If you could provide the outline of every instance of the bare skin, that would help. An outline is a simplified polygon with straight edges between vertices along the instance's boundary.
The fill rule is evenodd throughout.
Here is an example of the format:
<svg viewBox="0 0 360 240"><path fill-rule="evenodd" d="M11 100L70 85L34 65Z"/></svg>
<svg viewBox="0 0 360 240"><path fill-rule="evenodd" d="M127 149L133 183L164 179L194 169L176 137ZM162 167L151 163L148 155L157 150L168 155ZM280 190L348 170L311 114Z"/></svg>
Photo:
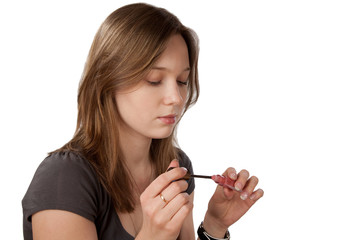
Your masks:
<svg viewBox="0 0 360 240"><path fill-rule="evenodd" d="M88 240L96 240L97 238L96 229L94 223L85 218L81 216L67 211L57 210L45 210L37 213L32 216L33 239L38 240L61 240L65 239Z"/></svg>

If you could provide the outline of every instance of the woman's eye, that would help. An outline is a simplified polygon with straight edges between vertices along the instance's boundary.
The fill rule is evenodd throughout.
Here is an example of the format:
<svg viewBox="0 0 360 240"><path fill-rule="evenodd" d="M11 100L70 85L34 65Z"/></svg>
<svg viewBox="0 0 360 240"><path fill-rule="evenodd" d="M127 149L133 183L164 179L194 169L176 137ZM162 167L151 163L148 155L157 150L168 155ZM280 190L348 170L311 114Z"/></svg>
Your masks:
<svg viewBox="0 0 360 240"><path fill-rule="evenodd" d="M184 86L188 85L188 81L178 81L177 80L178 84L182 85L186 85Z"/></svg>
<svg viewBox="0 0 360 240"><path fill-rule="evenodd" d="M162 81L147 81L150 85L155 86L159 85L161 82Z"/></svg>

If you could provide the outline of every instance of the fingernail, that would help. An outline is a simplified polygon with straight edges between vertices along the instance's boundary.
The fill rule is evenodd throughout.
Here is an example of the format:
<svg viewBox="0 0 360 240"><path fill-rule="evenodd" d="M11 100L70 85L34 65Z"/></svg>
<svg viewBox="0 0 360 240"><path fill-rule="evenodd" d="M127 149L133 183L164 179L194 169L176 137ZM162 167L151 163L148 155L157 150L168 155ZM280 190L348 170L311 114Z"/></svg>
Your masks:
<svg viewBox="0 0 360 240"><path fill-rule="evenodd" d="M255 194L251 194L249 198L252 200L256 199L255 198Z"/></svg>
<svg viewBox="0 0 360 240"><path fill-rule="evenodd" d="M236 174L235 173L231 173L230 176L231 179L236 180L237 178Z"/></svg>
<svg viewBox="0 0 360 240"><path fill-rule="evenodd" d="M235 184L235 188L237 191L241 191L242 187L243 186L239 183L237 183Z"/></svg>
<svg viewBox="0 0 360 240"><path fill-rule="evenodd" d="M187 168L183 167L180 167L186 171L184 172L188 172Z"/></svg>
<svg viewBox="0 0 360 240"><path fill-rule="evenodd" d="M248 196L249 195L245 192L243 192L240 196L240 197L242 200L246 200Z"/></svg>

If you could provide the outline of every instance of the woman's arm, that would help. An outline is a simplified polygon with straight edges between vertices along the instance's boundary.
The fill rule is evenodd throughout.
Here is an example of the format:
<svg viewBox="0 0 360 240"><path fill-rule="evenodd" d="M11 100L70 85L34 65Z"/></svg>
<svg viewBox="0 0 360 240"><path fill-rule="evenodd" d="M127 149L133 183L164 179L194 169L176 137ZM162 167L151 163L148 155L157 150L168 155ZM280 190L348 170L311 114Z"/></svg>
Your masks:
<svg viewBox="0 0 360 240"><path fill-rule="evenodd" d="M192 210L191 212L186 218L180 231L180 234L178 240L191 240L195 239L194 225L193 220L193 214ZM189 200L193 205L194 197L194 190L190 195L190 200Z"/></svg>
<svg viewBox="0 0 360 240"><path fill-rule="evenodd" d="M97 240L97 236L95 224L89 220L77 214L68 211L58 210L45 210L34 214L32 218L33 240L56 240L65 239L88 240Z"/></svg>

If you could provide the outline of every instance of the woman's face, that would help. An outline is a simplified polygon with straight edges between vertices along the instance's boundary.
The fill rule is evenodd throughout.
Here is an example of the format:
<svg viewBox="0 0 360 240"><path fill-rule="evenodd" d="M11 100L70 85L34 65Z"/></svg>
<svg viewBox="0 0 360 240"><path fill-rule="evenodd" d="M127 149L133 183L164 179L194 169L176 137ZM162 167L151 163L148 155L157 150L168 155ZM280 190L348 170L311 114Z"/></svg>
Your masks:
<svg viewBox="0 0 360 240"><path fill-rule="evenodd" d="M120 91L115 94L116 102L119 113L126 127L121 127L120 131L127 131L127 133L138 135L142 137L160 139L170 136L176 123L183 111L188 92L187 87L190 70L189 59L187 46L181 35L174 35L169 40L167 47L146 77L136 86L125 91Z"/></svg>

